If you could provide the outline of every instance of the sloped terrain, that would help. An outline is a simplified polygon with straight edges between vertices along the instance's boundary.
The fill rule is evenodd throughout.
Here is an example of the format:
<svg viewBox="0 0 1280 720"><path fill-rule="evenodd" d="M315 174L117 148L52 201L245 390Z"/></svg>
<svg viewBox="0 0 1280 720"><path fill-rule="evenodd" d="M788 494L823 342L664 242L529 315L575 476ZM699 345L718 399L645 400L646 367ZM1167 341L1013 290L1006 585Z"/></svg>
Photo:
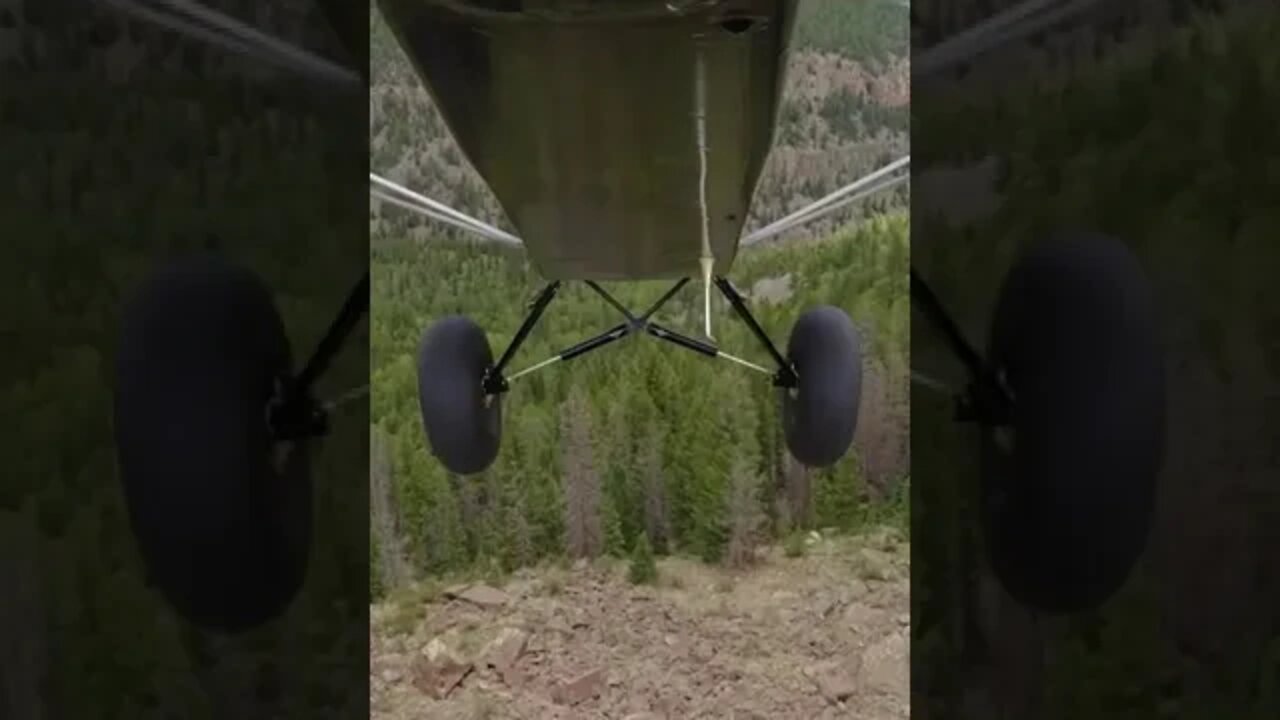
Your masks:
<svg viewBox="0 0 1280 720"><path fill-rule="evenodd" d="M656 585L631 585L624 564L610 561L520 571L499 589L482 585L420 586L374 608L375 627L371 665L372 717L389 719L558 718L565 720L609 718L856 718L880 720L908 718L909 545L898 533L887 529L853 537L828 538L811 533L804 557L788 557L779 547L767 550L753 570L737 573L678 558L661 558ZM451 667L429 657L450 657Z"/></svg>

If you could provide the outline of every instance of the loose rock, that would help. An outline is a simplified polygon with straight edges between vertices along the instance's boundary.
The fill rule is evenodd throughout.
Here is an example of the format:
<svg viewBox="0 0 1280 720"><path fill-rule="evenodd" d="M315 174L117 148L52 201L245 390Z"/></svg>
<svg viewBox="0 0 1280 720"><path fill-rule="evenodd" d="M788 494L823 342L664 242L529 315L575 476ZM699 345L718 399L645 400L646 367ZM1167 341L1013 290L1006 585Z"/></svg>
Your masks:
<svg viewBox="0 0 1280 720"><path fill-rule="evenodd" d="M821 694L831 703L841 703L853 696L858 691L856 674L857 670L856 664L844 663L825 663L820 665L811 666L804 672L814 683Z"/></svg>
<svg viewBox="0 0 1280 720"><path fill-rule="evenodd" d="M564 705L574 705L597 696L603 688L605 679L603 668L598 668L581 675L567 682L560 683L552 689L552 697L555 702Z"/></svg>
<svg viewBox="0 0 1280 720"><path fill-rule="evenodd" d="M470 586L456 592L446 591L445 595L450 598L465 601L486 609L501 607L507 605L510 601L510 596L500 590L487 585L479 584Z"/></svg>
<svg viewBox="0 0 1280 720"><path fill-rule="evenodd" d="M863 681L871 689L885 693L899 693L909 685L909 666L907 637L901 633L895 633L884 638L867 648L862 655Z"/></svg>
<svg viewBox="0 0 1280 720"><path fill-rule="evenodd" d="M488 645L482 654L483 662L487 665L493 667L505 678L514 665L525 651L529 638L528 632L512 627L505 627L499 633Z"/></svg>
<svg viewBox="0 0 1280 720"><path fill-rule="evenodd" d="M414 686L422 692L436 699L444 699L473 669L472 664L459 658L450 651L439 638L434 638L424 649L421 657L416 660L412 669Z"/></svg>

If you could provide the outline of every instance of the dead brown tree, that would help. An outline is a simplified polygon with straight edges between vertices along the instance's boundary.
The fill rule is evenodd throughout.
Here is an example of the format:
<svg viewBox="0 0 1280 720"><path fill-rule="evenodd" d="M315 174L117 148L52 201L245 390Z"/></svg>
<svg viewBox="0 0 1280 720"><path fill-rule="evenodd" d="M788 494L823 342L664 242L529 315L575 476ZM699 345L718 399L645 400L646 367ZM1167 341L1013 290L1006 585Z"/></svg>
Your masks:
<svg viewBox="0 0 1280 720"><path fill-rule="evenodd" d="M566 552L573 558L595 558L603 551L603 534L601 522L601 481L594 462L591 432L590 409L581 389L575 387L569 394L562 411L562 469L563 473Z"/></svg>
<svg viewBox="0 0 1280 720"><path fill-rule="evenodd" d="M812 492L811 471L787 452L782 452L782 475L786 493L786 515L793 529L810 527L812 520Z"/></svg>
<svg viewBox="0 0 1280 720"><path fill-rule="evenodd" d="M379 430L374 429L371 435L370 492L373 532L376 539L382 587L389 590L401 587L410 579L411 573L404 546L404 539L400 531L400 521L394 499L392 462L385 438Z"/></svg>
<svg viewBox="0 0 1280 720"><path fill-rule="evenodd" d="M906 472L906 445L909 434L907 419L909 408L904 398L905 394L889 377L884 365L872 361L864 375L858 423L853 446L859 462L861 473L869 490L878 498L882 498L891 490L890 486Z"/></svg>
<svg viewBox="0 0 1280 720"><path fill-rule="evenodd" d="M725 555L725 563L732 568L742 568L753 564L756 558L756 549L760 543L767 519L760 503L759 492L761 479L747 458L740 456L733 463L727 500L727 515L729 534Z"/></svg>
<svg viewBox="0 0 1280 720"><path fill-rule="evenodd" d="M655 552L669 552L670 528L662 460L661 434L655 428L651 428L648 434L648 443L641 449L641 470L643 474L644 509L645 531L651 545Z"/></svg>

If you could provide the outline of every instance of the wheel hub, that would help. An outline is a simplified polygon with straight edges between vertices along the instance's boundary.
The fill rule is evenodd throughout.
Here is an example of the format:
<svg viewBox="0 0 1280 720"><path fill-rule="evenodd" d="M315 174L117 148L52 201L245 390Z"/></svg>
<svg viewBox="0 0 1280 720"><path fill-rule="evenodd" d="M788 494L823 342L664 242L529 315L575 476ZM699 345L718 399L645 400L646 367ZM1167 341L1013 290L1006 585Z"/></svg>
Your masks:
<svg viewBox="0 0 1280 720"><path fill-rule="evenodd" d="M301 391L292 377L276 377L273 393L266 406L265 415L267 426L273 440L277 442L291 442L322 437L329 432L328 412L308 393Z"/></svg>

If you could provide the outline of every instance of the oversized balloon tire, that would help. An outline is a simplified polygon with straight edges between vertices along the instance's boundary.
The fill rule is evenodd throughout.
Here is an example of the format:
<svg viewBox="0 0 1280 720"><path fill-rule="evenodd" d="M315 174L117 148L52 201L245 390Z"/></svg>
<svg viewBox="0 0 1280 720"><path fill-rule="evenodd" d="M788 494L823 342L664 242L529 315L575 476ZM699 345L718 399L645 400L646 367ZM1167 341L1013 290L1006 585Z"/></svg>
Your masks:
<svg viewBox="0 0 1280 720"><path fill-rule="evenodd" d="M799 377L797 387L783 393L782 407L784 434L789 451L800 462L811 467L827 467L838 461L851 445L858 418L862 376L861 344L859 334L847 314L835 307L821 306L807 311L799 318L790 335L787 354Z"/></svg>
<svg viewBox="0 0 1280 720"><path fill-rule="evenodd" d="M984 524L993 570L1012 596L1027 605L1047 612L1071 612L1099 605L1123 586L1144 548L1153 512L1155 485L1163 454L1165 415L1165 374L1154 299L1137 261L1120 242L1098 235L1074 234L1032 248L1011 270L1000 292L993 321L989 353L992 367L1002 374L1015 399L1011 432L987 431L982 447Z"/></svg>
<svg viewBox="0 0 1280 720"><path fill-rule="evenodd" d="M152 583L183 616L201 627L232 632L254 627L283 613L305 577L311 537L312 488L306 447L295 447L281 460L264 416L277 379L291 371L291 350L270 292L253 273L216 257L206 256L174 263L151 278L124 311L116 373L114 428L120 474L131 525Z"/></svg>
<svg viewBox="0 0 1280 720"><path fill-rule="evenodd" d="M429 444L434 455L452 472L465 475L477 473L489 467L496 458L500 447L502 424L501 395L487 397L482 384L486 372L493 362L492 352L484 331L470 319L458 315L439 320L425 334L419 350L418 375L420 408Z"/></svg>

